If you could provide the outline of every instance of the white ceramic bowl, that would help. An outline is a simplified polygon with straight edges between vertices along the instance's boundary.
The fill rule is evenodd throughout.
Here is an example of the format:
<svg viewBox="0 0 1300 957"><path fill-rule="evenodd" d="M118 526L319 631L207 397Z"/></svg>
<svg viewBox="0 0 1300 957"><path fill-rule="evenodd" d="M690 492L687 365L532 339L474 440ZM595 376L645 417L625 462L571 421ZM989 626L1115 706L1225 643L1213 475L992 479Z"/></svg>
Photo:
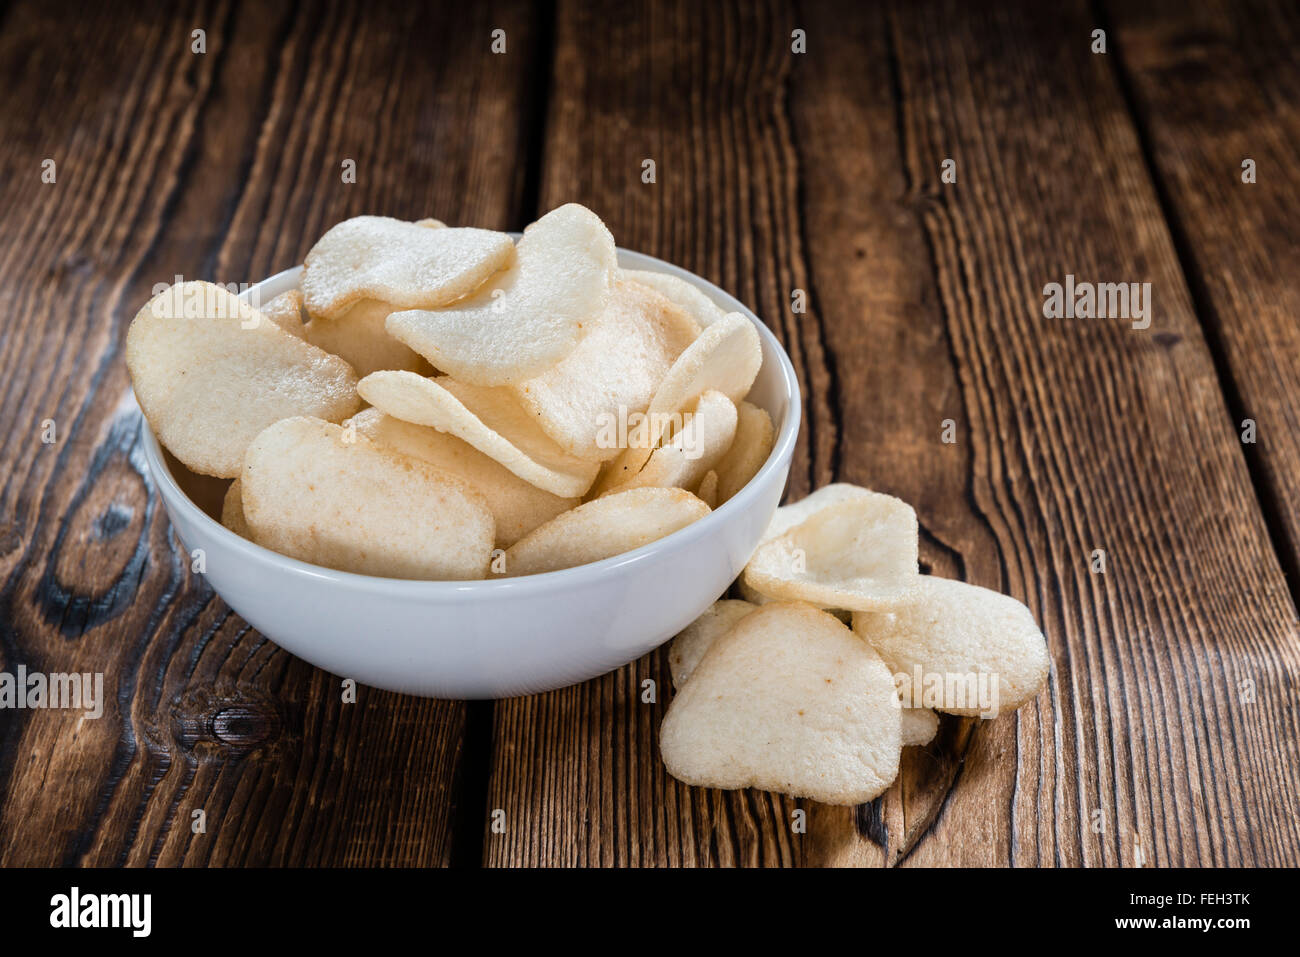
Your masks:
<svg viewBox="0 0 1300 957"><path fill-rule="evenodd" d="M669 639L723 594L745 565L782 496L799 427L801 403L796 375L784 350L753 313L725 292L689 272L649 256L619 250L620 266L671 273L693 283L726 309L746 315L759 329L765 361L748 399L770 412L778 433L772 454L748 486L702 520L645 547L584 566L527 577L461 582L423 582L355 575L308 564L259 547L227 530L183 491L147 424L143 430L146 458L176 534L187 551L203 549L209 584L236 612L277 644L318 667L378 688L440 698L495 698L547 691L598 676L637 658ZM263 302L296 286L300 269L290 269L253 287Z"/></svg>

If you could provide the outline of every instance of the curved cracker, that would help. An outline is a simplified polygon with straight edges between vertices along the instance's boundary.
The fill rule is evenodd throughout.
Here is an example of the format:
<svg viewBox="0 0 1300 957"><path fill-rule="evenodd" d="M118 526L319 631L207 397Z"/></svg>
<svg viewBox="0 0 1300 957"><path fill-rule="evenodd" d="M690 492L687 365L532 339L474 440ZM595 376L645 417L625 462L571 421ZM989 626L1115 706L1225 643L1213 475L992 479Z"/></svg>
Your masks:
<svg viewBox="0 0 1300 957"><path fill-rule="evenodd" d="M485 577L493 544L493 518L484 499L463 481L422 461L385 449L339 426L317 419L297 417L283 420L262 431L250 445L240 480L245 518L257 543L299 560L354 573L406 579L459 580Z"/></svg>
<svg viewBox="0 0 1300 957"><path fill-rule="evenodd" d="M717 508L718 488L718 473L712 469L707 472L694 493L712 509Z"/></svg>
<svg viewBox="0 0 1300 957"><path fill-rule="evenodd" d="M746 601L721 598L674 638L667 655L675 688L681 688L713 642L732 629L738 621L760 606Z"/></svg>
<svg viewBox="0 0 1300 957"><path fill-rule="evenodd" d="M697 487L704 477L725 454L732 444L737 430L737 407L722 393L710 390L701 396L695 409L671 441L654 450L646 464L634 477L607 494L643 487L674 487L689 489Z"/></svg>
<svg viewBox="0 0 1300 957"><path fill-rule="evenodd" d="M368 408L348 420L359 433L377 444L428 462L463 479L484 497L494 517L497 547L507 548L524 535L558 515L578 505L580 500L576 497L564 498L543 490L520 478L502 465L456 436L433 428L402 421L386 414L376 408Z"/></svg>
<svg viewBox="0 0 1300 957"><path fill-rule="evenodd" d="M251 540L251 531L248 526L243 511L240 479L236 478L228 488L222 502L221 524L229 530L243 538Z"/></svg>
<svg viewBox="0 0 1300 957"><path fill-rule="evenodd" d="M273 298L263 305L256 307L264 317L270 320L283 330L299 339L305 339L305 331L303 319L303 298L299 289L292 289Z"/></svg>
<svg viewBox="0 0 1300 957"><path fill-rule="evenodd" d="M897 776L901 749L900 710L890 671L872 649L835 618L801 603L773 603L752 611L712 644L670 705L660 729L660 750L668 773L690 785L732 789L750 787L809 798L829 804L858 804L877 798Z"/></svg>
<svg viewBox="0 0 1300 957"><path fill-rule="evenodd" d="M528 227L517 246L513 263L465 300L441 308L394 312L386 321L389 332L429 360L432 365L464 382L484 386L513 384L539 375L571 353L605 310L616 265L614 238L595 214L576 203L552 211ZM435 230L435 236L452 230Z"/></svg>
<svg viewBox="0 0 1300 957"><path fill-rule="evenodd" d="M308 312L314 317L333 319L364 298L385 301L396 309L419 309L446 305L475 291L491 276L511 264L515 246L508 234L477 228L434 228L381 216L358 216L336 224L317 241L305 258L300 285Z"/></svg>
<svg viewBox="0 0 1300 957"><path fill-rule="evenodd" d="M512 392L502 387L475 387L444 376L433 380L406 371L383 371L366 376L358 386L361 396L368 402L395 418L455 435L533 485L560 497L579 497L592 485L600 464L576 458L565 453L520 406Z"/></svg>
<svg viewBox="0 0 1300 957"><path fill-rule="evenodd" d="M429 370L426 361L407 346L389 335L385 327L386 318L394 308L389 304L376 299L362 299L334 318L314 317L305 328L306 339L314 345L346 360L362 378L375 371L396 370L423 372Z"/></svg>
<svg viewBox="0 0 1300 957"><path fill-rule="evenodd" d="M761 339L752 322L739 313L730 313L704 330L696 340L680 355L669 370L651 402L645 420L646 428L631 440L629 446L602 477L602 491L620 484L641 470L662 438L668 421L691 406L707 390L719 391L735 403L747 396L762 363Z"/></svg>
<svg viewBox="0 0 1300 957"><path fill-rule="evenodd" d="M625 553L671 534L708 514L708 507L693 495L680 489L642 488L604 497L587 503L563 514L534 530L506 551L505 573L512 576L537 574L586 564Z"/></svg>
<svg viewBox="0 0 1300 957"><path fill-rule="evenodd" d="M875 648L897 676L904 702L960 715L989 717L1011 711L1032 700L1045 684L1050 665L1046 640L1028 608L1012 597L967 583L922 575L910 598L887 613L854 614L854 630Z"/></svg>
<svg viewBox="0 0 1300 957"><path fill-rule="evenodd" d="M334 422L346 418L360 407L353 370L343 361L287 333L227 290L206 282L185 282L171 287L147 303L134 318L126 336L126 361L141 408L162 445L194 472L230 479L239 476L246 447L261 430L283 418L306 414Z"/></svg>
<svg viewBox="0 0 1300 957"><path fill-rule="evenodd" d="M618 273L620 279L629 280L650 287L690 314L701 328L705 328L724 317L728 312L718 305L701 290L689 282L671 274L646 270L634 270L620 269Z"/></svg>
<svg viewBox="0 0 1300 957"><path fill-rule="evenodd" d="M869 498L876 493L856 485L845 483L834 483L816 490L798 502L779 507L760 541L760 545L779 537L826 507L857 499Z"/></svg>
<svg viewBox="0 0 1300 957"><path fill-rule="evenodd" d="M755 476L770 455L774 446L775 430L770 416L767 411L743 400L738 407L738 419L734 441L728 451L717 464L718 482L717 494L719 504L728 501Z"/></svg>
<svg viewBox="0 0 1300 957"><path fill-rule="evenodd" d="M857 611L888 610L912 593L918 580L918 527L914 510L897 498L873 492L869 497L858 498L823 509L781 536L758 547L744 571L744 583L766 596L777 599L804 601L822 607Z"/></svg>
<svg viewBox="0 0 1300 957"><path fill-rule="evenodd" d="M937 733L939 722L936 712L928 708L902 708L900 729L903 746L922 746L928 744Z"/></svg>
<svg viewBox="0 0 1300 957"><path fill-rule="evenodd" d="M544 430L571 455L605 461L620 455L619 431L630 415L644 413L675 359L695 340L701 330L690 316L653 290L626 282L615 283L607 306L591 330L563 360L540 375L512 386L522 405L536 417Z"/></svg>

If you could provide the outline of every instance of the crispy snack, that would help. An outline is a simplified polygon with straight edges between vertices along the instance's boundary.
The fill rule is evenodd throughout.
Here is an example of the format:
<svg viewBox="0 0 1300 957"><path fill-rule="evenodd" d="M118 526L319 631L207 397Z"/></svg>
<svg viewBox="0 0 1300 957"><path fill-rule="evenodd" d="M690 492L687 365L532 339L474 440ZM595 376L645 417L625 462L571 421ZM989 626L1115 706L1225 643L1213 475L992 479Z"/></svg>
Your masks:
<svg viewBox="0 0 1300 957"><path fill-rule="evenodd" d="M762 605L770 603L776 600L765 595L760 592L747 583L743 574L735 582L736 587L742 599L756 605Z"/></svg>
<svg viewBox="0 0 1300 957"><path fill-rule="evenodd" d="M300 284L307 310L312 317L334 319L363 298L382 300L397 309L418 309L446 305L475 291L492 275L510 265L515 248L509 234L475 228L434 228L381 216L359 216L341 222L326 232L306 256Z"/></svg>
<svg viewBox="0 0 1300 957"><path fill-rule="evenodd" d="M627 270L619 269L619 278L629 280L652 288L689 313L700 327L704 328L724 317L727 313L703 292L689 282L670 274L645 270Z"/></svg>
<svg viewBox="0 0 1300 957"><path fill-rule="evenodd" d="M306 338L303 320L303 298L299 289L292 289L273 298L259 308L260 313L286 332L300 339Z"/></svg>
<svg viewBox="0 0 1300 957"><path fill-rule="evenodd" d="M775 431L770 415L764 410L748 402L742 401L738 407L738 421L732 445L717 465L718 481L717 495L719 504L729 500L754 477L770 455L774 446Z"/></svg>
<svg viewBox="0 0 1300 957"><path fill-rule="evenodd" d="M939 722L937 714L930 708L902 708L900 716L901 721L900 729L903 746L922 746L929 743L937 733Z"/></svg>
<svg viewBox="0 0 1300 957"><path fill-rule="evenodd" d="M664 537L707 515L709 508L692 494L681 489L641 488L591 501L561 515L531 532L508 549L505 556L505 574L512 576L530 575L577 566L622 554Z"/></svg>
<svg viewBox="0 0 1300 957"><path fill-rule="evenodd" d="M455 436L432 428L405 422L387 415L375 407L358 413L349 420L357 432L381 446L425 461L459 477L482 494L494 516L497 547L507 548L524 535L560 514L579 505L580 499L558 497L525 481L494 460Z"/></svg>
<svg viewBox="0 0 1300 957"><path fill-rule="evenodd" d="M901 711L889 670L871 648L834 617L799 603L772 603L751 612L713 642L673 700L660 729L661 755L670 774L688 784L729 789L751 787L805 797L831 804L857 804L875 799L897 776L901 746Z"/></svg>
<svg viewBox="0 0 1300 957"><path fill-rule="evenodd" d="M960 715L989 717L1011 711L1033 699L1045 683L1050 664L1046 641L1028 608L1009 596L967 583L922 575L910 598L887 613L854 614L854 630L876 649L899 679L904 703Z"/></svg>
<svg viewBox="0 0 1300 957"><path fill-rule="evenodd" d="M708 327L677 359L664 378L649 406L642 433L632 438L628 447L602 478L602 492L621 484L640 471L662 439L667 425L677 415L690 408L703 393L710 390L718 391L736 403L747 395L762 363L761 341L752 323L739 313L731 313Z"/></svg>
<svg viewBox="0 0 1300 957"><path fill-rule="evenodd" d="M235 479L227 490L222 502L221 521L222 525L239 536L251 540L251 533L246 521L243 511L240 479Z"/></svg>
<svg viewBox="0 0 1300 957"><path fill-rule="evenodd" d="M642 487L677 487L687 489L698 487L704 477L731 447L737 428L737 407L722 393L710 390L701 396L695 409L671 441L655 450L642 470L625 483L607 494Z"/></svg>
<svg viewBox="0 0 1300 957"><path fill-rule="evenodd" d="M718 503L718 473L712 469L707 472L694 493L712 509L716 508Z"/></svg>
<svg viewBox="0 0 1300 957"><path fill-rule="evenodd" d="M201 474L233 479L240 474L245 448L261 430L280 419L303 414L338 422L360 408L355 375L347 363L291 335L225 289L205 282L189 282L170 287L143 307L131 323L126 340L126 361L141 408L161 443L187 467Z"/></svg>
<svg viewBox="0 0 1300 957"><path fill-rule="evenodd" d="M836 483L821 488L796 503L778 508L759 542L760 546L781 536L826 507L857 499L869 498L876 493L862 487L845 483ZM755 588L742 576L736 583L741 596L746 600L761 605L773 600ZM818 605L836 614L835 610Z"/></svg>
<svg viewBox="0 0 1300 957"><path fill-rule="evenodd" d="M517 246L514 262L469 298L442 308L395 312L387 319L388 332L428 359L433 366L464 382L482 386L515 384L540 375L571 353L602 315L608 302L617 259L613 237L594 213L575 203L556 208L528 227ZM455 233L455 229L431 230L433 236Z"/></svg>
<svg viewBox="0 0 1300 957"><path fill-rule="evenodd" d="M789 599L779 599L767 596L747 584L742 574L736 581L737 590L742 599L756 605L762 605ZM853 612L831 606L824 606L809 602L804 602L810 605L835 616L846 624L850 624Z"/></svg>
<svg viewBox="0 0 1300 957"><path fill-rule="evenodd" d="M563 451L519 404L513 393L504 387L478 387L459 382L449 377L426 378L407 371L376 372L363 379L358 388L365 400L395 418L455 435L529 483L560 497L580 497L591 485L600 467L598 462L579 459Z"/></svg>
<svg viewBox="0 0 1300 957"><path fill-rule="evenodd" d="M878 494L862 487L846 483L834 483L817 490L798 502L778 508L759 544L764 544L784 534L826 507L857 499L865 499Z"/></svg>
<svg viewBox="0 0 1300 957"><path fill-rule="evenodd" d="M240 481L245 517L256 542L290 557L330 568L362 574L408 579L462 580L486 577L494 537L492 514L482 496L457 477L417 459L391 451L345 429L318 419L295 417L278 422L260 433L249 447Z"/></svg>
<svg viewBox="0 0 1300 957"><path fill-rule="evenodd" d="M699 617L675 637L669 649L668 657L674 687L680 689L714 641L732 629L735 624L759 606L746 601L723 599L716 602Z"/></svg>
<svg viewBox="0 0 1300 957"><path fill-rule="evenodd" d="M335 319L313 318L304 330L308 342L347 361L360 377L381 370L401 370L424 373L430 370L423 358L387 333L384 322L394 307L387 303L372 299L363 299L347 309Z"/></svg>
<svg viewBox="0 0 1300 957"><path fill-rule="evenodd" d="M914 511L905 502L887 495L875 494L824 508L783 535L757 548L744 572L745 583L762 594L777 599L805 601L821 607L858 611L891 609L915 589L918 578L918 527Z"/></svg>
<svg viewBox="0 0 1300 957"><path fill-rule="evenodd" d="M644 412L674 361L701 332L692 317L653 290L630 282L615 282L608 306L582 341L556 365L537 376L512 386L524 408L535 416L543 429L566 451L577 457L606 461L620 455L619 427L631 415Z"/></svg>

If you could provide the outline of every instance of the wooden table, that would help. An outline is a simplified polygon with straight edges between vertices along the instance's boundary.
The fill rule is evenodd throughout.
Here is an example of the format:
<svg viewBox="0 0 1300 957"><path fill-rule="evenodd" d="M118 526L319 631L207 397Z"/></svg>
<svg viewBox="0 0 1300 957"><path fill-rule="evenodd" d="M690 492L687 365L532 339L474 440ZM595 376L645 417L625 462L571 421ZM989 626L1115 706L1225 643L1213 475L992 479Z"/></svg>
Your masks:
<svg viewBox="0 0 1300 957"><path fill-rule="evenodd" d="M1300 861L1296 593L1300 563L1300 8L1285 2L1011 4L972 13L971 4L648 3L624 10L570 2L425 5L203 2L183 11L145 2L107 11L59 0L13 0L0 18L0 444L0 666L104 673L110 702L98 722L67 711L0 711L0 865L1278 865ZM334 221L365 212L514 230L567 200L596 209L621 243L696 270L750 304L785 344L803 381L805 419L788 496L839 479L890 492L916 505L926 569L1006 591L1030 605L1048 633L1054 667L1045 693L1016 715L985 723L946 717L936 743L907 757L898 784L871 806L835 809L764 793L690 790L664 774L655 738L667 699L642 704L641 681L671 687L662 651L566 691L490 704L421 700L362 688L356 705L341 703L339 681L280 650L218 600L177 549L144 464L122 351L125 327L155 285L179 275L241 283L291 267ZM1081 282L1151 282L1152 320L1044 318L1044 286L1069 274ZM792 290L807 291L808 312L792 312ZM791 832L794 809L807 811L807 833ZM793 30L805 30L807 53L791 52ZM493 30L505 30L506 53L491 53Z"/></svg>

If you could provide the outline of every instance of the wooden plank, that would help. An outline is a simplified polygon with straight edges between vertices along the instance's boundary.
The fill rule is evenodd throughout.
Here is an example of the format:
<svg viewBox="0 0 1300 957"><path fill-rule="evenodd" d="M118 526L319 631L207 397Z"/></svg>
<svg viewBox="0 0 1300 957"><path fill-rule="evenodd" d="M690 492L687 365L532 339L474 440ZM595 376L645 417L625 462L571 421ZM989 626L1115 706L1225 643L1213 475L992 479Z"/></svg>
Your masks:
<svg viewBox="0 0 1300 957"><path fill-rule="evenodd" d="M534 14L522 2L458 11L277 3L97 11L50 3L20 3L8 12L0 36L0 74L9 97L28 106L0 117L0 292L5 316L0 349L5 375L0 400L5 477L0 496L0 660L6 669L103 671L109 704L101 720L55 711L0 714L0 864L439 864L451 859L458 801L478 798L459 776L466 707L360 689L357 705L341 704L340 681L282 652L232 614L178 554L138 448L139 425L120 351L125 327L154 284L185 276L239 282L259 279L300 261L313 239L336 220L362 211L506 227L517 226L526 166ZM510 54L490 55L488 33L498 25L509 32ZM57 159L57 184L40 185L41 159ZM193 28L207 29L207 54L189 52ZM41 422L57 422L58 443L41 445ZM356 160L356 184L341 181L343 160ZM206 832L192 832L193 812L206 813Z"/></svg>
<svg viewBox="0 0 1300 957"><path fill-rule="evenodd" d="M903 161L898 120L898 83L887 10L849 17L829 4L808 7L799 22L812 39L811 52L799 59L791 80L789 105L804 187L800 215L815 278L815 297L825 325L828 357L842 369L835 477L899 495L914 505L922 529L921 565L927 573L970 580L997 551L997 536L971 509L966 495L972 468L971 443L940 444L945 421L962 419L960 368L949 343L927 241ZM905 750L898 782L870 811L854 815L823 808L816 818L828 862L859 860L864 846L878 842L888 864L898 864L927 831L949 794L968 749L976 722L944 715L937 739L925 748Z"/></svg>
<svg viewBox="0 0 1300 957"><path fill-rule="evenodd" d="M670 687L659 653L583 687L499 705L489 806L505 811L503 834L486 830L488 864L1280 864L1296 858L1296 753L1291 693L1297 661L1295 616L1112 64L1088 51L1093 19L1082 2L1049 14L1032 5L975 16L959 4L913 3L866 15L859 6L815 4L796 13L668 6L605 15L561 5L541 206L576 198L599 210L622 243L674 260L734 290L773 325L793 352L808 398L812 441L800 449L793 494L834 478L877 486L915 502L925 528L925 560L933 568L1025 599L1046 628L1055 664L1048 691L1016 716L974 726L948 720L937 744L913 761L895 792L865 809L824 808L753 792L687 790L663 775L654 738ZM1150 330L1135 330L1127 320L1044 320L1042 288L1069 273L1093 282L1152 281L1156 313ZM786 306L791 288L809 288L814 310L794 323ZM791 833L790 812L799 804L810 810L808 834ZM809 54L790 57L791 28L808 29ZM657 159L658 184L640 184L640 161ZM957 159L958 183L939 182L943 159ZM958 442L940 442L943 418L956 421ZM657 704L640 703L643 680L660 688ZM1105 574L1089 571L1095 548L1109 556Z"/></svg>
<svg viewBox="0 0 1300 957"><path fill-rule="evenodd" d="M609 8L563 1L556 11L555 55L539 211L570 200L586 203L606 220L620 245L666 258L720 283L765 316L789 348L803 380L808 424L798 450L792 486L801 492L830 478L831 442L835 432L831 372L822 354L818 322L794 323L786 308L791 288L809 288L797 226L797 178L781 90L790 67L788 14L737 4L646 3ZM805 859L805 846L790 830L794 801L758 792L723 794L685 788L663 774L655 738L671 686L665 657L657 653L595 681L554 693L497 704L488 808L504 811L504 830L496 834L485 821L485 861L492 865L612 865L791 864ZM642 704L642 683L655 681L657 703ZM645 159L655 160L656 183L641 182Z"/></svg>
<svg viewBox="0 0 1300 957"><path fill-rule="evenodd" d="M882 37L895 88L895 122L880 109L848 130L833 126L834 96L795 101L826 104L818 119L797 128L808 156L843 157L845 141L858 157L822 162L809 178L807 216L814 263L856 237L876 254L849 261L842 293L821 284L833 355L863 355L866 392L842 418L858 435L846 437L843 469L917 502L933 541L956 555L965 578L1025 599L1045 625L1055 660L1049 692L1015 718L979 725L969 742L960 775L937 820L905 861L916 864L1277 864L1293 858L1299 837L1286 809L1298 773L1296 755L1274 753L1293 721L1287 688L1297 660L1295 614L1272 551L1111 63L1088 52L1093 17L1083 3L1050 13L1027 3L977 17L957 3L899 4L871 34ZM1151 281L1156 319L1147 331L1122 320L1046 320L1042 311L1044 285L1068 274L1098 282ZM820 65L849 90L873 56L831 62ZM927 300L907 271L929 269L939 298ZM939 443L940 421L950 417L959 424L957 445ZM830 37L842 18L820 7L819 33ZM1097 547L1109 556L1105 576L1089 571ZM956 159L957 184L941 182L941 163ZM861 203L845 203L855 181L869 185ZM945 365L929 330L939 330L951 360ZM892 127L893 149L872 131ZM827 183L815 175L828 166L841 171ZM1244 681L1253 682L1257 698L1243 702ZM877 343L908 343L902 356ZM942 459L960 458L959 475Z"/></svg>
<svg viewBox="0 0 1300 957"><path fill-rule="evenodd" d="M1300 321L1300 233L1294 211L1300 207L1300 176L1293 161L1300 128L1295 102L1300 89L1300 66L1294 53L1300 44L1300 23L1295 4L1253 1L1244 3L1109 5L1115 58L1127 80L1161 190L1212 347L1220 353L1230 393L1229 409L1239 428L1246 417L1257 423L1257 443L1244 443L1294 596L1300 588ZM1255 161L1254 184L1243 183L1243 161Z"/></svg>

